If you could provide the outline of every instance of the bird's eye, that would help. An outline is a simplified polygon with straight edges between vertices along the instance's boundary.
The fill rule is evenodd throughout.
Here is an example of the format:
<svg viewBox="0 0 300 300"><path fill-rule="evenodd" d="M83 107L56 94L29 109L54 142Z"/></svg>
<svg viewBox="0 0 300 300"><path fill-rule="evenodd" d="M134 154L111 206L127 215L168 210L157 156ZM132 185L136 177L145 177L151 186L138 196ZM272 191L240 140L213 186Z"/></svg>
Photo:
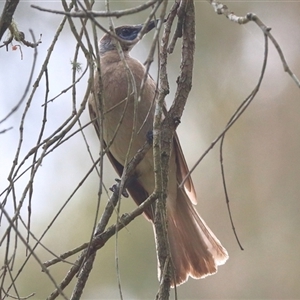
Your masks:
<svg viewBox="0 0 300 300"><path fill-rule="evenodd" d="M125 38L131 35L132 34L132 30L131 30L128 28L123 28L121 32L121 36Z"/></svg>
<svg viewBox="0 0 300 300"><path fill-rule="evenodd" d="M130 41L134 40L137 36L139 32L140 31L136 28L132 27L126 27L122 28L119 28L117 32L117 35L122 39Z"/></svg>

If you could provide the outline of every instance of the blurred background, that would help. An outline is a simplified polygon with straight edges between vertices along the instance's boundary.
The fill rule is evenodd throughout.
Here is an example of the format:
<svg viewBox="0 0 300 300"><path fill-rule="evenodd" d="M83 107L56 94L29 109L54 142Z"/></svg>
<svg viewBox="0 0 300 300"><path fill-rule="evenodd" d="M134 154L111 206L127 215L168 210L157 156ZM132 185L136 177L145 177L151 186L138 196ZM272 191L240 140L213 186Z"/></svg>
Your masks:
<svg viewBox="0 0 300 300"><path fill-rule="evenodd" d="M300 265L300 216L300 92L293 80L285 73L276 50L270 42L267 71L260 90L254 101L242 116L227 133L224 145L224 163L231 208L236 230L245 251L241 251L235 239L229 220L221 178L218 145L209 153L192 174L198 196L197 209L228 251L230 258L217 274L201 280L190 280L177 289L179 299L300 299L299 271ZM249 95L257 83L260 74L264 50L264 38L259 28L254 24L239 26L216 14L206 1L196 1L196 31L197 35L193 86L178 132L188 165L192 166L220 133L241 102ZM114 257L119 256L119 269L124 299L153 299L158 288L155 246L151 224L141 216L120 233L117 241L113 237L98 254L82 299L118 299L117 274ZM37 238L43 233L57 212L67 200L92 165L81 135L77 134L46 157L35 178L32 203L31 230ZM94 171L76 193L51 227L41 242L58 255L67 251L89 240L97 208L98 176ZM272 33L280 45L291 69L300 77L300 20L299 15L300 3L287 1L275 2L240 1L226 3L236 15L245 15L249 12L256 13L267 26L272 28ZM0 120L8 114L21 97L25 89L32 64L33 50L22 45L23 60L18 50L0 48ZM28 29L32 28L37 39L42 33L42 43L38 48L37 65L33 81L39 72L62 16L37 11L29 6L33 4L63 11L59 1L21 1L15 14L15 20L27 39L31 40ZM51 57L48 67L49 81L49 98L54 97L72 83L71 63L76 43L68 24L66 24ZM18 145L20 120L26 104L26 99L21 108L2 124L0 130L14 127L0 136L0 193L8 186L8 177ZM30 258L16 282L21 297L35 292L34 299L45 299L55 288L34 259ZM20 156L22 158L36 145L43 117L43 104L45 96L45 81L42 80L29 109L24 126L24 138ZM49 104L45 136L49 136L72 112L71 95L69 91ZM170 104L175 91L180 59L180 43L169 61L169 78L172 93L167 97ZM153 36L149 35L131 52L133 56L144 62ZM84 130L93 156L97 157L99 146L93 127L89 126ZM147 12L114 20L116 25L143 23L147 16ZM60 263L48 269L58 283L63 277L71 265ZM106 160L104 174L107 187L113 185L116 175ZM25 260L25 251L20 241L13 274L17 272ZM29 174L24 174L16 184L16 196L20 198L29 178ZM139 2L113 1L110 9L122 9L136 6ZM122 199L121 211L126 213L136 207L131 199ZM87 78L78 83L77 98L80 103L86 89ZM41 261L47 261L53 256L39 246L36 252ZM104 3L97 0L95 10L104 9ZM13 215L13 204L8 202L5 209ZM83 125L89 121L87 110L81 119ZM0 237L4 233L7 223L2 219ZM22 211L25 221L27 217L27 199ZM151 73L155 79L157 66L154 62ZM4 257L5 245L0 248L0 257ZM74 282L66 291L67 296L74 286ZM98 19L105 27L108 20ZM81 61L84 67L86 61L82 55ZM102 204L106 204L106 196L102 197ZM0 2L1 12L4 3Z"/></svg>

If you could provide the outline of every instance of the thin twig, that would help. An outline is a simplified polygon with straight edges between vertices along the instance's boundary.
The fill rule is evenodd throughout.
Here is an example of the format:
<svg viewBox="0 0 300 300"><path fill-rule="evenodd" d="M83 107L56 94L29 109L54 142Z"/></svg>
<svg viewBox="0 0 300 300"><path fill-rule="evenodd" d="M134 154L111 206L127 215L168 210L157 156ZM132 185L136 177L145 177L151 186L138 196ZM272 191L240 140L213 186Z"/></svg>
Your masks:
<svg viewBox="0 0 300 300"><path fill-rule="evenodd" d="M114 192L105 209L95 231L93 238L90 242L86 244L87 248L79 257L66 276L58 286L62 290L68 285L80 269L81 271L79 275L80 280L81 280L79 284L73 292L74 297L81 293L90 272L92 268L85 268L86 263L89 267L93 260L93 254L105 245L106 241L126 226L145 210L148 206L152 204L157 198L156 194L154 193L148 197L148 199L135 209L132 213L123 215L118 223L109 227L105 232L104 230L110 218L119 199L121 184ZM138 152L130 162L127 168L127 173L124 172L125 182L129 179L136 166L143 158L147 152L151 147L150 143L145 143L143 147ZM59 290L56 289L47 299L55 299L59 294Z"/></svg>
<svg viewBox="0 0 300 300"><path fill-rule="evenodd" d="M267 34L264 34L265 41L264 58L260 75L257 85L255 87L248 97L244 100L230 119L226 127L236 122L251 103L253 101L259 90L264 76L267 64L268 52L268 39ZM227 207L230 220L235 237L241 250L244 250L241 244L237 235L233 221L229 203L229 199L226 182L225 177L225 173L223 161L223 146L226 132L225 131L221 138L220 147L220 162L222 179L225 196L226 202Z"/></svg>
<svg viewBox="0 0 300 300"><path fill-rule="evenodd" d="M118 18L122 16L128 15L135 14L142 11L147 9L160 0L152 0L140 5L133 8L121 10L111 11L92 11L88 10L82 11L76 11L72 12L68 11L61 11L43 8L35 5L31 5L32 8L42 11L57 14L59 14L74 18L85 18L106 17L116 17Z"/></svg>
<svg viewBox="0 0 300 300"><path fill-rule="evenodd" d="M223 15L231 21L241 25L247 24L248 22L253 21L268 37L272 42L276 49L279 55L283 65L284 71L288 73L292 78L298 87L300 88L300 82L298 78L292 71L287 63L282 50L278 43L270 31L270 28L265 25L256 14L252 13L249 13L245 16L237 16L225 5L221 3L214 0L207 0L212 6L217 14L221 14Z"/></svg>
<svg viewBox="0 0 300 300"><path fill-rule="evenodd" d="M31 86L34 72L36 66L37 56L37 48L34 48L33 59L31 70L29 76L28 81L23 94L21 98L18 102L6 116L1 120L0 119L0 124L7 120L11 115L19 109L24 100L25 100ZM35 41L35 37L33 32L30 28L30 33L34 41Z"/></svg>
<svg viewBox="0 0 300 300"><path fill-rule="evenodd" d="M290 75L297 85L300 88L300 82L296 75L292 72L288 65L281 49L279 45L275 39L270 32L271 29L264 24L255 14L249 12L246 16L240 17L235 15L229 10L227 6L216 1L212 0L207 0L213 7L217 14L222 14L231 21L232 21L238 24L246 24L251 21L255 22L266 36L271 40L279 54L281 60L283 64L284 70ZM186 180L190 177L192 173L203 159L210 151L215 145L229 129L234 123L229 123L221 133L211 144L208 148L196 162L193 166L180 184L181 189L182 188Z"/></svg>

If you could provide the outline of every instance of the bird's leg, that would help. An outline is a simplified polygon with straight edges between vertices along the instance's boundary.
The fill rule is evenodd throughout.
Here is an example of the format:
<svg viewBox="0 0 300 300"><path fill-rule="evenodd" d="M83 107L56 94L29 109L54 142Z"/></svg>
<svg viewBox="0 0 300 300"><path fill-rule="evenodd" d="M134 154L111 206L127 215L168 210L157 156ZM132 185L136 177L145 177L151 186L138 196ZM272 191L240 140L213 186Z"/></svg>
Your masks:
<svg viewBox="0 0 300 300"><path fill-rule="evenodd" d="M118 183L115 184L111 187L108 189L114 193L118 192L118 191L120 187L121 180L117 178L114 180ZM129 195L127 191L125 185L124 188L121 193L123 197L128 198L129 196Z"/></svg>
<svg viewBox="0 0 300 300"><path fill-rule="evenodd" d="M147 132L146 137L147 141L151 146L153 142L153 131L151 130Z"/></svg>

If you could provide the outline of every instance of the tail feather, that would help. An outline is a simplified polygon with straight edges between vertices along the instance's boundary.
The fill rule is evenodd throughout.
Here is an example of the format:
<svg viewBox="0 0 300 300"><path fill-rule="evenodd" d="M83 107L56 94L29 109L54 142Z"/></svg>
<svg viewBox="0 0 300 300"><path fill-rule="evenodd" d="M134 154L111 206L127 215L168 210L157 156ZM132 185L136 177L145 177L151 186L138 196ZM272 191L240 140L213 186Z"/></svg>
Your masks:
<svg viewBox="0 0 300 300"><path fill-rule="evenodd" d="M172 261L174 268L174 276L173 285L179 285L185 282L188 278L190 276L194 278L202 278L217 272L217 266L225 263L228 258L228 254L226 250L198 214L188 197L182 190L178 189L177 199L175 208L172 208L167 211L168 217L168 232Z"/></svg>

